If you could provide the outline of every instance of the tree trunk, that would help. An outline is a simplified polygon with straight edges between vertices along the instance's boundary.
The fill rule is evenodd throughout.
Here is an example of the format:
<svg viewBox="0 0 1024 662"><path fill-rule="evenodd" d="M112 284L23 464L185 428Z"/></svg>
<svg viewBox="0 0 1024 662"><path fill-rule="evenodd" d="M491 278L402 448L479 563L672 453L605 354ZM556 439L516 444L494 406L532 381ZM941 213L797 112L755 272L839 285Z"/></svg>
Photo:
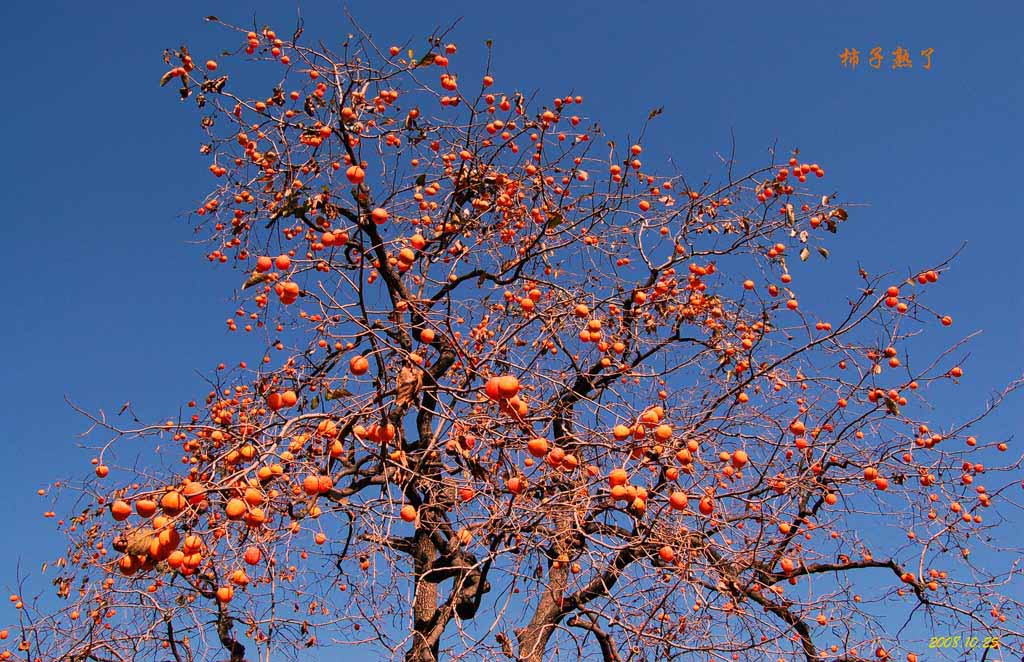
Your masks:
<svg viewBox="0 0 1024 662"><path fill-rule="evenodd" d="M406 662L438 662L439 637L432 636L439 615L438 602L438 586L436 582L429 581L426 576L436 555L436 550L429 534L424 528L418 528L414 536L414 556L415 590L413 607L414 623L413 641L405 656Z"/></svg>
<svg viewBox="0 0 1024 662"><path fill-rule="evenodd" d="M568 570L564 563L557 568L552 566L549 573L549 584L529 624L515 633L519 644L519 657L524 662L543 662L547 644L555 627L562 615L561 608L561 601L567 582Z"/></svg>
<svg viewBox="0 0 1024 662"><path fill-rule="evenodd" d="M519 657L524 662L543 662L546 647L554 628L563 615L563 600L568 583L569 567L565 561L549 564L547 585L529 624L516 632L519 648ZM555 516L559 533L565 536L570 531L571 521L565 513L560 513ZM556 545L551 552L556 560L565 550L561 545Z"/></svg>

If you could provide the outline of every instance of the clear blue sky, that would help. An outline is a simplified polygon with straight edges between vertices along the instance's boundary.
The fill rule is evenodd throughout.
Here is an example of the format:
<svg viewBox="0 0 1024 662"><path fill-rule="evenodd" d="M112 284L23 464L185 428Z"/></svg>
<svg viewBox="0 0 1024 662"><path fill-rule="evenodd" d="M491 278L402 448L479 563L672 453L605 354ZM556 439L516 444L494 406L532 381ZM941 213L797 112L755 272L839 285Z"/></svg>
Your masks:
<svg viewBox="0 0 1024 662"><path fill-rule="evenodd" d="M967 241L967 248L929 301L957 321L942 345L978 328L962 390L938 403L937 420L973 413L991 390L1021 375L1024 305L1019 275L1024 234L1022 103L1024 99L1024 52L1019 39L1024 2L691 3L638 1L626 3L351 2L347 7L383 44L420 40L434 28L463 17L453 36L466 63L494 39L494 69L508 84L544 95L582 94L607 133L624 137L637 129L652 108L665 106L645 142L672 154L693 180L717 173L715 154L728 152L733 134L742 164L762 166L768 146L795 147L827 169L829 183L845 199L870 205L855 210L834 242L829 263L813 260L828 288L804 290L801 308L855 286L858 262L872 272L936 263ZM0 411L8 469L0 487L8 522L20 535L0 535L0 569L6 582L20 558L32 572L60 542L51 522L39 516L51 505L34 493L51 478L88 472L88 454L75 447L86 422L63 403L65 394L86 408L114 412L129 398L143 415L164 417L205 388L195 370L209 371L219 362L256 361L260 350L228 338L224 322L234 309L226 299L238 277L208 267L184 217L209 184L195 111L179 107L173 90L158 88L161 49L187 43L201 61L230 44L226 34L201 20L208 13L241 25L254 20L290 34L299 7L309 35L330 42L349 30L340 2L301 1L57 2L8 0L0 10L6 35L0 42L4 96L4 219L0 225L7 321L2 325ZM983 435L1010 437L1024 420L1019 397L979 428ZM893 71L891 52L899 46L910 50L914 68ZM862 52L857 70L843 69L837 54L849 47ZM887 57L879 71L868 66L869 50L879 45ZM931 71L923 71L920 50L934 48Z"/></svg>

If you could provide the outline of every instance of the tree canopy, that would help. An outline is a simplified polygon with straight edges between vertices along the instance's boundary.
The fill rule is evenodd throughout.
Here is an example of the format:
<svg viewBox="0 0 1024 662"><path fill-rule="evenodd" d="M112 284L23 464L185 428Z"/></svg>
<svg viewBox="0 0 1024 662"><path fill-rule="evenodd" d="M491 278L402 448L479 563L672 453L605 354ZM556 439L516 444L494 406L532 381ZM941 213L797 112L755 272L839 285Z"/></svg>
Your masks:
<svg viewBox="0 0 1024 662"><path fill-rule="evenodd" d="M357 646L377 656L409 660L842 660L929 659L929 643L900 635L907 618L923 619L934 631L1019 647L1011 534L1000 534L999 502L1012 504L1021 462L1003 441L971 437L971 427L1018 384L980 405L972 420L949 421L927 407L930 387L960 380L956 342L936 357L912 353L917 335L943 332L954 320L926 303L949 263L907 266L905 275L860 273L861 287L835 296L848 302L844 315L825 320L804 309L787 263L824 261L852 214L826 186L825 168L794 149L742 174L731 158L707 181L645 164L647 122L668 120L652 110L632 141L605 135L580 94L534 99L527 80L507 80L488 67L482 80L461 79L454 37L439 31L415 47L377 44L361 31L332 41L237 28L213 18L234 50L199 64L185 46L165 52L163 85L197 110L213 188L191 216L211 263L239 271L229 332L266 338L266 355L216 371L196 399L161 420L124 428L116 417L91 413L95 477L56 487L79 496L77 511L60 522L69 550L47 568L58 600L12 595L20 620L3 660L271 660L322 656L329 647ZM971 554L986 547L984 568Z"/></svg>

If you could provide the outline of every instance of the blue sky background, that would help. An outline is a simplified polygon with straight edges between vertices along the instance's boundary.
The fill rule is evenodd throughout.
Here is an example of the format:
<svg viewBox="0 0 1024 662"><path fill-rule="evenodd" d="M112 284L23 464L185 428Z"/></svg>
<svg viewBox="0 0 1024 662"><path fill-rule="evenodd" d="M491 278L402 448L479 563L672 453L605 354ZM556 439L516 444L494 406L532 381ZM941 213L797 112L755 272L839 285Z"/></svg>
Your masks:
<svg viewBox="0 0 1024 662"><path fill-rule="evenodd" d="M827 170L827 188L861 204L829 246L832 259L791 266L797 278L815 268L817 285L801 279L801 308L827 307L856 285L858 263L872 273L937 263L968 241L967 247L928 302L956 319L953 329L933 335L935 349L980 328L960 391L938 394L936 425L974 412L992 390L1021 375L1024 312L1019 253L1024 245L1024 209L1019 182L1024 165L1020 107L1024 97L1024 50L1019 39L1024 2L693 3L636 1L628 3L446 3L352 2L347 7L382 44L411 42L421 53L425 34L462 16L451 39L460 45L458 62L475 72L489 37L494 41L494 70L504 85L551 95L584 94L586 112L620 140L635 134L652 107L665 106L646 138L645 166L669 153L692 180L720 174L716 153L727 154L734 134L741 168L762 166L773 143L784 154L794 147ZM339 41L349 29L341 2L259 1L181 2L4 2L0 14L7 35L0 42L4 96L3 221L0 225L6 313L0 332L0 419L8 469L0 490L9 525L20 534L0 536L0 569L6 582L20 558L31 571L60 548L60 538L40 515L51 506L34 492L51 478L86 473L90 455L75 446L87 423L64 403L65 394L87 409L114 412L129 398L144 417L165 417L206 388L196 372L260 357L258 346L228 336L224 322L234 308L227 299L238 278L227 269L210 269L184 217L210 185L195 111L177 104L174 90L158 88L161 49L187 43L200 62L238 41L201 19L210 13L240 24L267 24L289 35L300 7L309 37ZM979 436L1009 438L1022 422L1019 396L977 429ZM893 71L891 52L900 45L911 52L914 68ZM857 70L843 69L837 55L847 47L862 52ZM882 46L887 59L879 71L866 63L872 47ZM934 47L930 72L918 52Z"/></svg>

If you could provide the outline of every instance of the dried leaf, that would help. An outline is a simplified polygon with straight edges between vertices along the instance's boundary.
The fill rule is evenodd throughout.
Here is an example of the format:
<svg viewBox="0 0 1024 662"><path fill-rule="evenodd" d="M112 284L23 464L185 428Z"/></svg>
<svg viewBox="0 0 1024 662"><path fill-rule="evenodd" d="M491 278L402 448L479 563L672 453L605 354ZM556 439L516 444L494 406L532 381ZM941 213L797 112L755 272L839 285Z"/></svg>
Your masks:
<svg viewBox="0 0 1024 662"><path fill-rule="evenodd" d="M550 216L546 224L546 228L550 229L554 228L561 224L564 220L564 216L561 214L556 212Z"/></svg>
<svg viewBox="0 0 1024 662"><path fill-rule="evenodd" d="M400 371L397 378L395 405L398 408L404 408L413 402L422 385L423 373L419 367L411 363L405 365Z"/></svg>
<svg viewBox="0 0 1024 662"><path fill-rule="evenodd" d="M845 209L841 208L836 208L834 213L836 217L843 221L848 220L848 214Z"/></svg>
<svg viewBox="0 0 1024 662"><path fill-rule="evenodd" d="M436 54L431 52L425 55L414 65L418 68L428 66L432 64L436 58ZM410 58L411 56L411 50L410 52Z"/></svg>
<svg viewBox="0 0 1024 662"><path fill-rule="evenodd" d="M247 289L251 287L264 282L270 278L269 274L255 272L251 274L251 275L243 285L241 289Z"/></svg>
<svg viewBox="0 0 1024 662"><path fill-rule="evenodd" d="M328 390L325 394L325 400L329 400L328 401L344 397L348 397L354 394L346 388L342 387L337 389Z"/></svg>
<svg viewBox="0 0 1024 662"><path fill-rule="evenodd" d="M229 77L225 75L214 79L203 81L201 88L203 92L212 92L221 93Z"/></svg>
<svg viewBox="0 0 1024 662"><path fill-rule="evenodd" d="M650 111L649 113L648 120L652 119L663 113L665 107L663 106L657 108Z"/></svg>
<svg viewBox="0 0 1024 662"><path fill-rule="evenodd" d="M830 254L828 250L826 248L822 247L817 247L817 250L822 257L826 259L828 258Z"/></svg>
<svg viewBox="0 0 1024 662"><path fill-rule="evenodd" d="M809 258L810 253L809 249L805 246L801 250L799 254L801 261L805 261Z"/></svg>
<svg viewBox="0 0 1024 662"><path fill-rule="evenodd" d="M175 77L174 69L168 71L161 77L160 82L160 86L165 86L169 81Z"/></svg>

